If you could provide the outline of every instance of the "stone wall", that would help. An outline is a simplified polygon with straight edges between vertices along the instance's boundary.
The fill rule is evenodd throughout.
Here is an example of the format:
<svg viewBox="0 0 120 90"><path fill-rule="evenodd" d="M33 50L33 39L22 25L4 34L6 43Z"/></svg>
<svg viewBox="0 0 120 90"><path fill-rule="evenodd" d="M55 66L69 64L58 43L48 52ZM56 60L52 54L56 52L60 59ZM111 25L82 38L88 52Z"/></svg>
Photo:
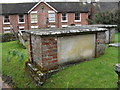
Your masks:
<svg viewBox="0 0 120 90"><path fill-rule="evenodd" d="M108 28L108 30L106 32L106 43L113 43L115 39L115 28Z"/></svg>
<svg viewBox="0 0 120 90"><path fill-rule="evenodd" d="M41 38L42 37L38 36L31 35L31 41L32 47L31 45L32 49L32 55L33 61L42 67L42 59L41 46Z"/></svg>
<svg viewBox="0 0 120 90"><path fill-rule="evenodd" d="M110 42L109 40L110 43L114 42L115 38L115 28L110 28Z"/></svg>
<svg viewBox="0 0 120 90"><path fill-rule="evenodd" d="M96 35L96 57L98 57L102 55L104 55L105 51L105 44L106 34L103 32L98 32Z"/></svg>
<svg viewBox="0 0 120 90"><path fill-rule="evenodd" d="M41 45L42 51L41 49L42 53L42 68L44 68L48 70L51 69L57 68L58 66L57 52L57 37L53 36L48 36L46 37L41 37L41 39L42 45L41 43L42 47Z"/></svg>
<svg viewBox="0 0 120 90"><path fill-rule="evenodd" d="M32 35L31 36L31 44L29 39L29 58L31 62L33 59L34 64L35 63L43 69L45 70L49 70L49 68L54 69L55 67L56 69L58 65L57 64L58 60L57 62L57 39L56 37L52 37L48 36L47 37L43 37Z"/></svg>

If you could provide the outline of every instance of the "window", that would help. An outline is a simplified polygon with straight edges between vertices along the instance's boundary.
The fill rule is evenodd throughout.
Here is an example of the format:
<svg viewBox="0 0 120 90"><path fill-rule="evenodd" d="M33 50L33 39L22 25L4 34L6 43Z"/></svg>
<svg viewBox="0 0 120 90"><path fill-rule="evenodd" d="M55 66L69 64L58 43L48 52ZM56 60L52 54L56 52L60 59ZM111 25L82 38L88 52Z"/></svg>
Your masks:
<svg viewBox="0 0 120 90"><path fill-rule="evenodd" d="M49 22L55 22L55 15L54 11L48 11L48 18Z"/></svg>
<svg viewBox="0 0 120 90"><path fill-rule="evenodd" d="M62 13L62 22L67 22L67 14L66 13Z"/></svg>
<svg viewBox="0 0 120 90"><path fill-rule="evenodd" d="M63 29L64 28L68 27L68 25L62 25Z"/></svg>
<svg viewBox="0 0 120 90"><path fill-rule="evenodd" d="M81 24L77 24L74 26L81 26Z"/></svg>
<svg viewBox="0 0 120 90"><path fill-rule="evenodd" d="M20 28L22 29L18 29L20 30L24 30L24 28Z"/></svg>
<svg viewBox="0 0 120 90"><path fill-rule="evenodd" d="M4 28L4 33L10 33L11 31L10 27L4 27L3 30Z"/></svg>
<svg viewBox="0 0 120 90"><path fill-rule="evenodd" d="M19 23L24 23L24 15L19 15Z"/></svg>
<svg viewBox="0 0 120 90"><path fill-rule="evenodd" d="M37 23L37 11L32 11L31 14L31 23Z"/></svg>
<svg viewBox="0 0 120 90"><path fill-rule="evenodd" d="M37 26L31 26L31 29L37 29L39 27Z"/></svg>
<svg viewBox="0 0 120 90"><path fill-rule="evenodd" d="M75 13L75 21L80 21L81 20L80 15L80 13Z"/></svg>
<svg viewBox="0 0 120 90"><path fill-rule="evenodd" d="M57 26L53 25L49 25L48 27L49 27L53 28Z"/></svg>
<svg viewBox="0 0 120 90"><path fill-rule="evenodd" d="M24 30L24 26L20 26L19 29L20 30Z"/></svg>
<svg viewBox="0 0 120 90"><path fill-rule="evenodd" d="M10 25L9 16L7 15L5 16L4 17L4 23L9 23Z"/></svg>

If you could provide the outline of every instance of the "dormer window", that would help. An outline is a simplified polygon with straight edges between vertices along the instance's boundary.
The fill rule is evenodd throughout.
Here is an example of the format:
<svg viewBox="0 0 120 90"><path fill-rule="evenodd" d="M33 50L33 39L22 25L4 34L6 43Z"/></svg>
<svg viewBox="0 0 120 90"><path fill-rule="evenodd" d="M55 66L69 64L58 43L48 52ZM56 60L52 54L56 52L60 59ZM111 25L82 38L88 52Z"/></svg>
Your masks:
<svg viewBox="0 0 120 90"><path fill-rule="evenodd" d="M19 15L19 19L18 20L19 22L17 23L24 23L24 15Z"/></svg>
<svg viewBox="0 0 120 90"><path fill-rule="evenodd" d="M10 16L6 15L4 17L4 24L10 24L9 17Z"/></svg>

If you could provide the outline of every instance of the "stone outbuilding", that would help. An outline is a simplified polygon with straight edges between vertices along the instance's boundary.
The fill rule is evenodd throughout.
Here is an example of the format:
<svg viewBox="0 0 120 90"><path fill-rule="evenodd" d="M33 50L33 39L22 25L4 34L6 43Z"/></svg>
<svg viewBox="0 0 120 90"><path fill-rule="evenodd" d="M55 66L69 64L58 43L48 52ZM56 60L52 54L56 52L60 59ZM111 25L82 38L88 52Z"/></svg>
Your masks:
<svg viewBox="0 0 120 90"><path fill-rule="evenodd" d="M79 62L86 60L90 60L90 59L104 55L105 51L105 40L106 36L105 31L108 29L104 28L88 27L68 27L70 28L54 29L49 29L29 31L26 32L30 34L29 39L29 62L34 64L46 71L47 69L47 71L58 68L60 66L72 63Z"/></svg>
<svg viewBox="0 0 120 90"><path fill-rule="evenodd" d="M62 66L76 63L88 60L104 55L105 51L105 47L106 36L105 31L107 30L106 28L88 27L67 27L69 28L64 28L58 29L54 28L48 29L32 30L26 31L29 35L29 41L28 39L29 44L29 48L28 46L29 52L29 61L26 62L26 67L25 69L27 73L28 71L28 75L30 75L37 84L38 85L42 85L46 80L48 78L55 72L60 70Z"/></svg>
<svg viewBox="0 0 120 90"><path fill-rule="evenodd" d="M106 36L106 43L108 44L109 43L113 43L115 38L115 32L117 32L116 27L117 29L117 25L109 25L101 24L98 24L94 25L83 25L83 27L92 27L105 28L108 30L105 32Z"/></svg>

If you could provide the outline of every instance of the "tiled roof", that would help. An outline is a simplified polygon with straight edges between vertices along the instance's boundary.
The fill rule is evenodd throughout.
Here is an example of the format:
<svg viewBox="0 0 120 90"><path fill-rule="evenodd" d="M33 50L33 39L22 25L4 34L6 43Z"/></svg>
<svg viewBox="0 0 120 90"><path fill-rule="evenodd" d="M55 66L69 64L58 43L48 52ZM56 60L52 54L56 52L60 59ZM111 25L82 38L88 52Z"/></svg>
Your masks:
<svg viewBox="0 0 120 90"><path fill-rule="evenodd" d="M84 4L80 2L47 2L47 3L59 12L88 12L90 9L88 4ZM2 9L2 11L0 11L0 12L0 14L23 14L28 13L29 10L37 4L37 2L32 2L34 3L19 3L9 4L11 3L4 4L0 4L0 9L1 10L1 7ZM118 2L99 2L96 4L95 5L96 10L102 12L107 11L111 11L117 9L118 9Z"/></svg>
<svg viewBox="0 0 120 90"><path fill-rule="evenodd" d="M2 13L0 13L1 14L18 14L27 13L29 9L30 10L36 3L18 3L12 4L8 3L10 4L0 4L0 5L2 8Z"/></svg>
<svg viewBox="0 0 120 90"><path fill-rule="evenodd" d="M59 12L88 12L88 10L87 5L83 5L82 3L76 2L48 2L48 4L49 4ZM2 7L2 13L0 13L1 14L17 14L28 13L29 10L33 7L34 7L34 5L38 3L35 2L33 3L19 3L9 4L11 3L4 4L0 4L0 7Z"/></svg>
<svg viewBox="0 0 120 90"><path fill-rule="evenodd" d="M80 2L48 2L48 4L49 4L59 12L88 12L88 4L84 4Z"/></svg>

